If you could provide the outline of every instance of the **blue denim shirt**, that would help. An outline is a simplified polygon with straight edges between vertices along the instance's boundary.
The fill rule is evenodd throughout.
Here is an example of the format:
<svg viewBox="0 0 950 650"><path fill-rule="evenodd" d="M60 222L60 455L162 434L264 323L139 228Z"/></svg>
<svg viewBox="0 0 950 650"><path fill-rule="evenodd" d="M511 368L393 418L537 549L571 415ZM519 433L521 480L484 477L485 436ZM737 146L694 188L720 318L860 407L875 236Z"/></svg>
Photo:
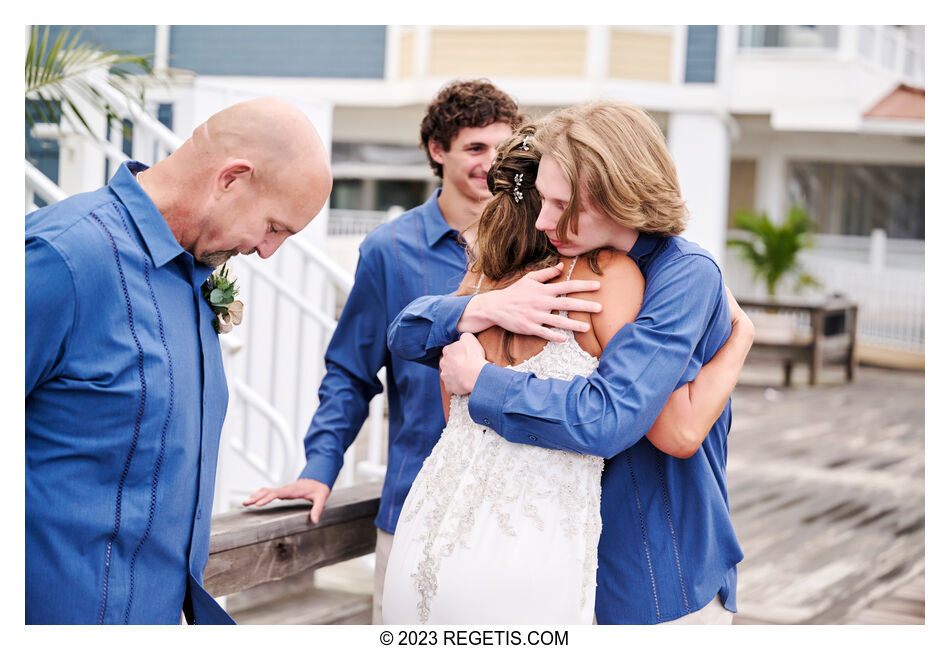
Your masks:
<svg viewBox="0 0 950 650"><path fill-rule="evenodd" d="M643 304L635 322L625 326L609 342L593 375L568 381L539 378L489 364L480 373L469 402L469 414L510 441L607 457L603 478L602 505L603 528L599 548L596 613L599 624L648 624L677 619L708 604L718 594L726 608L735 611L736 565L743 558L729 515L725 473L728 430L732 421L730 401L696 454L684 460L660 452L644 437L674 389L691 380L730 336L731 321L720 270L706 251L679 237L658 237L641 233L629 256L637 262L646 280ZM389 344L395 355L435 364L442 347L458 337L456 325L471 296L422 298L410 305L389 327Z"/></svg>
<svg viewBox="0 0 950 650"><path fill-rule="evenodd" d="M305 438L306 465L299 477L318 480L332 487L342 466L344 452L354 440L367 417L369 400L383 389L376 375L382 367L386 368L389 426L387 468L376 526L393 534L404 501L416 475L437 441L445 425L437 370L391 356L385 342L388 323L407 305L419 296L455 292L464 275L466 264L464 248L458 241L459 233L448 226L438 205L439 189L425 203L374 229L362 242L353 287L342 312L325 357L326 373L318 392L319 404Z"/></svg>
<svg viewBox="0 0 950 650"><path fill-rule="evenodd" d="M133 177L145 166L135 162L122 165L106 187L67 199L27 215L25 265L25 555L26 623L178 624L183 608L199 623L232 622L201 586L208 550L218 444L228 399L219 343L200 287L213 270L199 264L179 245L161 214Z"/></svg>

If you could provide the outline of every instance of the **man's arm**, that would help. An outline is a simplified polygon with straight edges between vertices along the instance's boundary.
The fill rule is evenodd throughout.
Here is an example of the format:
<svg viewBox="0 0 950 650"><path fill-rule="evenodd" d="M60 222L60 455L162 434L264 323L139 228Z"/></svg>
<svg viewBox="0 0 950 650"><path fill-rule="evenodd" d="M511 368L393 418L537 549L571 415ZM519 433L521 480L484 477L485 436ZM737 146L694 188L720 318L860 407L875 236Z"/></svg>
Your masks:
<svg viewBox="0 0 950 650"><path fill-rule="evenodd" d="M386 362L385 302L379 280L382 276L378 263L370 256L361 256L354 279L354 285L327 349L325 360L326 372L318 390L319 404L304 439L306 464L297 481L276 488L260 488L242 504L262 506L276 499L306 498L312 501L311 520L316 523L342 466L345 451L353 443L367 416L370 400L383 389L376 375Z"/></svg>
<svg viewBox="0 0 950 650"><path fill-rule="evenodd" d="M68 345L68 335L72 328L75 315L75 291L70 272L62 257L48 244L42 240L31 238L26 241L25 250L25 397L28 398L34 389L52 376L65 356Z"/></svg>
<svg viewBox="0 0 950 650"><path fill-rule="evenodd" d="M417 299L404 308L388 328L388 344L392 353L404 359L437 367L443 347L456 341L462 333L477 333L496 325L514 333L538 336L547 340L562 341L564 337L548 327L555 327L575 331L586 331L590 325L558 315L557 311L594 312L600 311L600 303L572 298L562 295L585 291L593 291L599 288L599 282L572 280L564 282L548 283L561 273L563 264L531 272L506 288L467 296L426 296Z"/></svg>
<svg viewBox="0 0 950 650"><path fill-rule="evenodd" d="M754 339L754 325L735 300L730 291L726 287L731 319L731 333L729 339L701 369L695 379L674 391L646 436L654 446L664 452L680 458L688 458L696 452L725 408L738 380L740 372Z"/></svg>
<svg viewBox="0 0 950 650"><path fill-rule="evenodd" d="M696 348L713 318L728 308L718 267L708 258L698 255L688 255L654 271L648 279L643 306L635 322L622 328L604 349L597 371L587 378L578 377L571 381L538 378L531 374L500 368L491 364L482 365L470 396L469 413L475 421L490 427L510 441L603 456L611 457L635 444L649 430L666 401L680 382Z"/></svg>

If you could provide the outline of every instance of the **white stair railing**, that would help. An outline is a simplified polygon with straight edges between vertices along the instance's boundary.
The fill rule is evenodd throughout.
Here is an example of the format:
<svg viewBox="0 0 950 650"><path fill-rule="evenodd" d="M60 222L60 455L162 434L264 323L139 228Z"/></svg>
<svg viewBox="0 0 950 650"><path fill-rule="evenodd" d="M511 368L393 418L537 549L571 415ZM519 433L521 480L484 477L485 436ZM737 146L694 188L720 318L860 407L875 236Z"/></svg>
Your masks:
<svg viewBox="0 0 950 650"><path fill-rule="evenodd" d="M35 197L38 196L49 204L57 202L67 197L67 193L63 190L38 169L27 160L25 164L26 194L26 212L28 213L36 209Z"/></svg>

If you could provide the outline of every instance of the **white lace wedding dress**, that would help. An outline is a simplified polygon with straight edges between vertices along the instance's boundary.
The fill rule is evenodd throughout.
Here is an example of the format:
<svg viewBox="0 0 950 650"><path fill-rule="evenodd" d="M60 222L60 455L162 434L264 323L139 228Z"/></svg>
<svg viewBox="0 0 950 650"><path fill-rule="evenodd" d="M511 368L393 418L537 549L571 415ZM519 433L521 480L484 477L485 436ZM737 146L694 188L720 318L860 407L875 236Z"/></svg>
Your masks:
<svg viewBox="0 0 950 650"><path fill-rule="evenodd" d="M589 624L593 622L597 547L601 530L600 499L603 458L508 442L489 428L475 423L468 414L468 396L452 396L448 422L439 440L412 485L398 522L386 574L382 607L384 624L470 624L487 623L530 624ZM599 362L580 347L569 331L567 342L548 342L538 354L512 368L546 378L568 379L576 375L588 376Z"/></svg>

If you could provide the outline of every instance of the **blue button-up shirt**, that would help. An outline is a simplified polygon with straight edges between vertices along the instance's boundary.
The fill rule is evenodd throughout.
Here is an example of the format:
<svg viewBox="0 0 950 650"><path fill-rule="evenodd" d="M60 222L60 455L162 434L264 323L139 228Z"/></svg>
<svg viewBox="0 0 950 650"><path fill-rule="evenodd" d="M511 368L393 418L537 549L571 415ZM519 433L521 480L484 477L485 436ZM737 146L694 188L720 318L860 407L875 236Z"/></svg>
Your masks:
<svg viewBox="0 0 950 650"><path fill-rule="evenodd" d="M390 356L385 336L389 322L409 303L420 296L455 292L467 268L464 247L458 241L459 233L448 226L438 205L439 189L424 204L373 230L362 242L353 286L325 356L326 374L319 389L319 405L305 438L306 466L300 475L332 486L342 466L344 451L354 440L366 418L370 399L383 389L376 375L382 367L386 368L389 426L387 468L376 526L393 534L406 495L422 464L438 440L445 425L437 370Z"/></svg>
<svg viewBox="0 0 950 650"><path fill-rule="evenodd" d="M603 476L602 507L603 528L599 548L596 612L598 623L623 624L657 623L679 618L708 604L718 594L727 608L735 612L736 565L743 557L729 517L725 472L727 435L731 422L731 402L725 409L695 455L682 460L660 452L644 437L674 389L692 380L730 336L731 322L720 270L706 251L679 237L657 237L641 233L629 256L637 262L646 280L643 303L635 322L624 327L607 344L594 374L568 382L537 377L488 364L482 369L468 403L471 416L511 441L608 457ZM390 347L396 355L434 364L442 347L458 337L456 325L471 296L422 298L409 306L394 322L389 331Z"/></svg>
<svg viewBox="0 0 950 650"><path fill-rule="evenodd" d="M211 313L200 288L213 269L198 264L178 243L161 214L133 177L144 165L123 164L106 187L64 200L26 216L25 308L25 495L26 623L178 624L184 608L199 623L231 621L200 585L208 554L214 479L219 438L227 404L227 387Z"/></svg>

